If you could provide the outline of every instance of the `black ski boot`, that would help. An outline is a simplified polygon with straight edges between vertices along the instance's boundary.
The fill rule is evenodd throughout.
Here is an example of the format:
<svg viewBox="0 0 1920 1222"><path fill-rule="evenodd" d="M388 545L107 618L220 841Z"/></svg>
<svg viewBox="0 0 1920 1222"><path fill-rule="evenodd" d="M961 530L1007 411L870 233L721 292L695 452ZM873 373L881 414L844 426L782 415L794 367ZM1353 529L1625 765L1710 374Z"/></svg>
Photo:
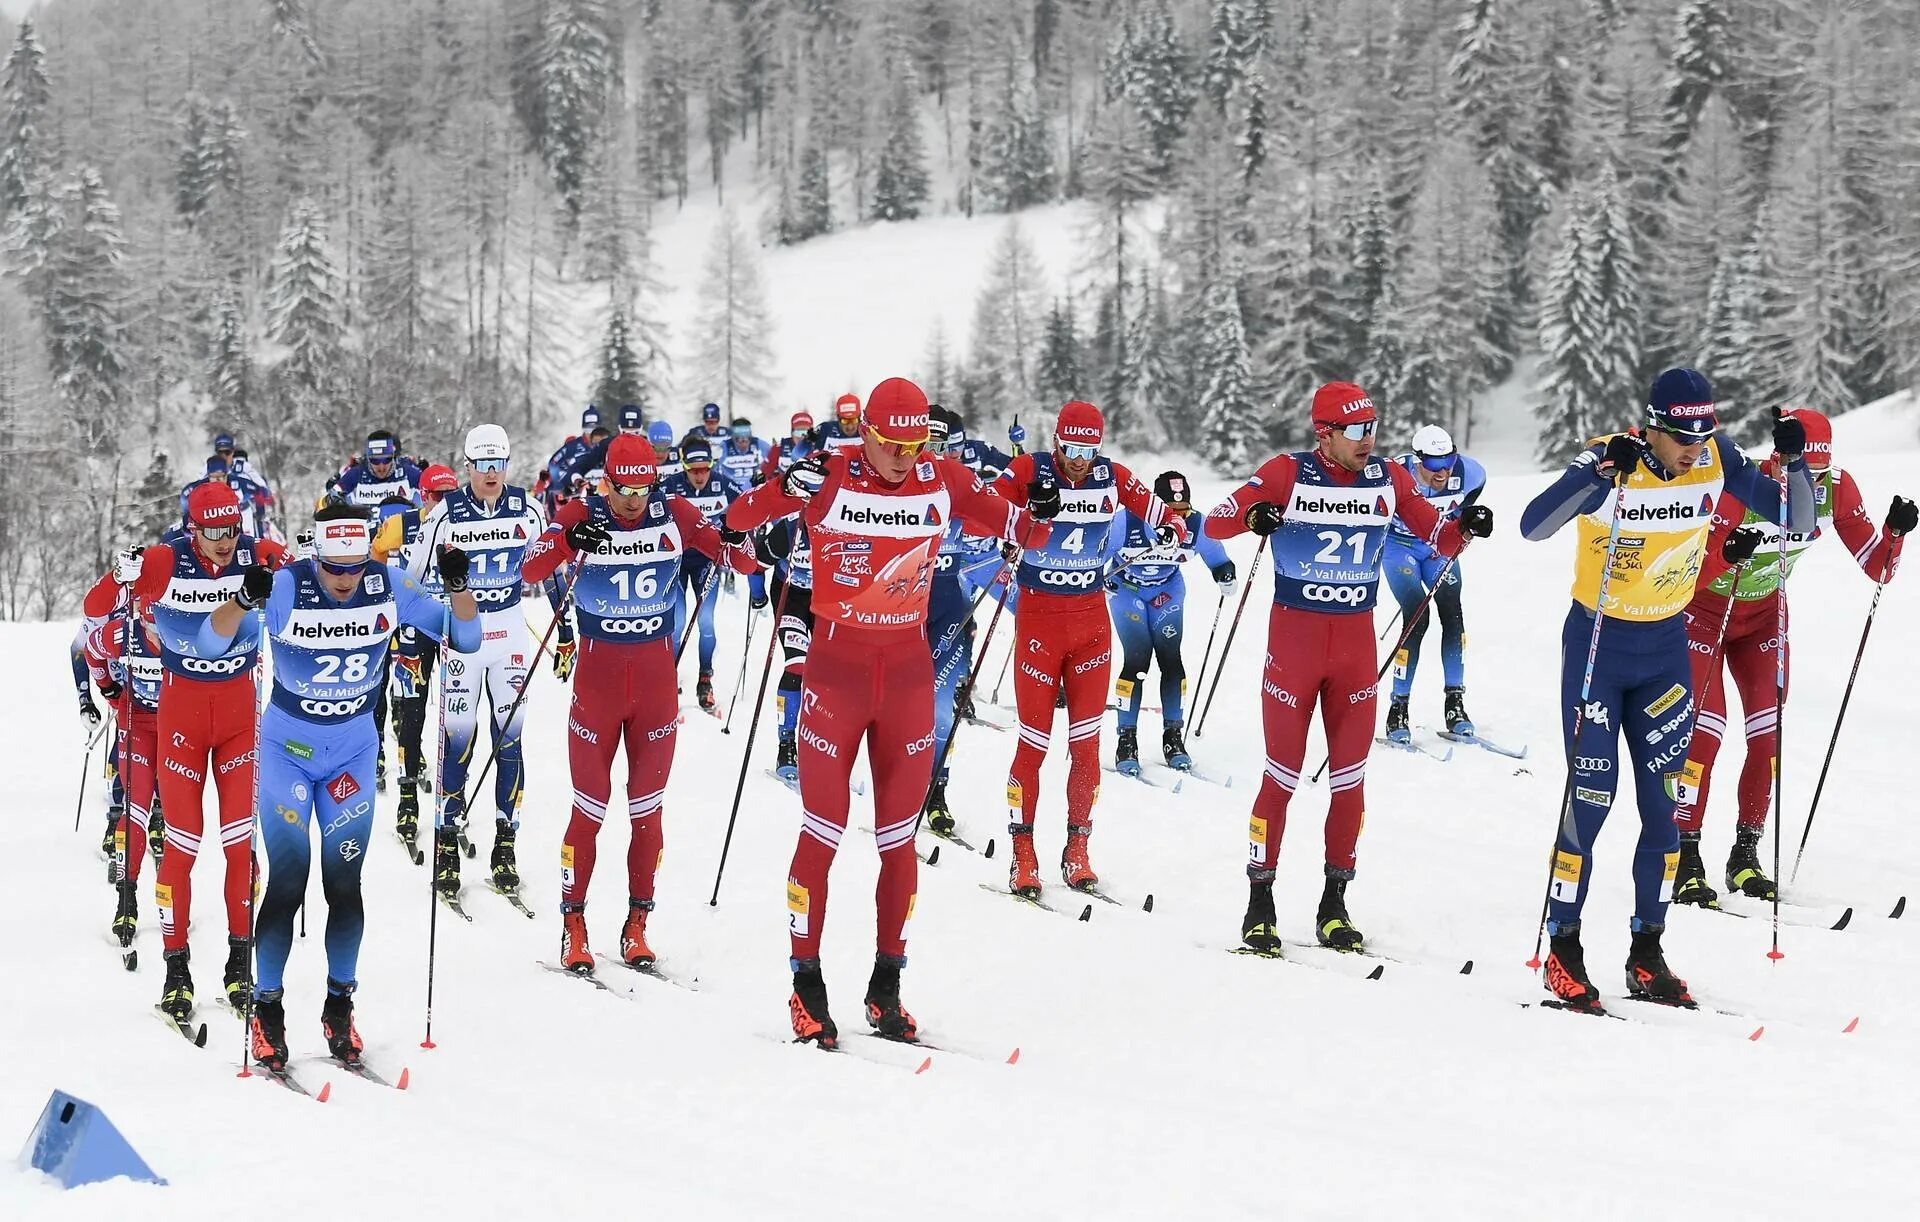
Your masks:
<svg viewBox="0 0 1920 1222"><path fill-rule="evenodd" d="M1712 908L1718 908L1718 894L1709 884L1700 853L1700 833L1683 833L1680 837L1679 858L1673 895L1673 903Z"/></svg>
<svg viewBox="0 0 1920 1222"><path fill-rule="evenodd" d="M697 678L696 689L696 699L699 707L707 713L717 715L717 702L710 673L703 673Z"/></svg>
<svg viewBox="0 0 1920 1222"><path fill-rule="evenodd" d="M793 733L782 731L778 739L775 775L790 786L797 785L797 740Z"/></svg>
<svg viewBox="0 0 1920 1222"><path fill-rule="evenodd" d="M148 852L152 864L157 869L165 853L165 834L166 826L158 798L156 793L150 812L147 832L148 838Z"/></svg>
<svg viewBox="0 0 1920 1222"><path fill-rule="evenodd" d="M515 851L515 829L506 819L496 819L496 834L491 856L491 867L493 886L503 892L516 893L520 882Z"/></svg>
<svg viewBox="0 0 1920 1222"><path fill-rule="evenodd" d="M120 875L123 849L119 841L119 833L125 808L115 806L109 808L101 846L101 852L106 861L107 879L110 885L117 883Z"/></svg>
<svg viewBox="0 0 1920 1222"><path fill-rule="evenodd" d="M1185 746L1183 734L1183 722L1167 722L1163 729L1163 757L1168 767L1178 771L1186 772L1192 770L1192 759Z"/></svg>
<svg viewBox="0 0 1920 1222"><path fill-rule="evenodd" d="M1555 997L1560 1008L1583 1013L1605 1013L1599 994L1586 972L1577 922L1568 927L1554 932L1550 939L1550 952L1545 966L1544 985Z"/></svg>
<svg viewBox="0 0 1920 1222"><path fill-rule="evenodd" d="M958 719L972 721L977 719L977 713L973 698L973 691L972 684L963 680L955 702L955 715Z"/></svg>
<svg viewBox="0 0 1920 1222"><path fill-rule="evenodd" d="M917 1022L900 1002L900 977L905 957L877 956L865 998L866 1013L869 1024L882 1037L891 1040L910 1043L917 1041Z"/></svg>
<svg viewBox="0 0 1920 1222"><path fill-rule="evenodd" d="M376 789L378 793L385 793L388 784L387 766L384 741L379 748L376 761Z"/></svg>
<svg viewBox="0 0 1920 1222"><path fill-rule="evenodd" d="M451 824L435 829L434 878L433 887L443 898L454 899L458 897L461 889L461 857L456 828Z"/></svg>
<svg viewBox="0 0 1920 1222"><path fill-rule="evenodd" d="M419 806L416 780L408 775L399 779L399 798L396 814L395 830L411 851L415 847L418 836Z"/></svg>
<svg viewBox="0 0 1920 1222"><path fill-rule="evenodd" d="M1726 864L1725 879L1728 890L1756 899L1771 900L1775 898L1776 885L1763 871L1758 854L1758 848L1763 829L1742 826L1737 829L1736 841Z"/></svg>
<svg viewBox="0 0 1920 1222"><path fill-rule="evenodd" d="M1472 737L1475 733L1475 728L1466 710L1464 703L1464 686L1450 686L1445 688L1444 720L1449 732L1464 737Z"/></svg>
<svg viewBox="0 0 1920 1222"><path fill-rule="evenodd" d="M1353 952L1363 949L1364 939L1360 931L1351 924L1344 901L1344 892L1348 880L1328 875L1316 917L1316 935L1320 945L1344 952Z"/></svg>
<svg viewBox="0 0 1920 1222"><path fill-rule="evenodd" d="M328 990L321 1012L323 1031L330 1055L344 1064L357 1064L361 1058L363 1045L353 1021L352 985L343 985L329 977L327 982Z"/></svg>
<svg viewBox="0 0 1920 1222"><path fill-rule="evenodd" d="M1411 742L1410 723L1408 697L1398 695L1391 697L1385 725L1385 737L1391 742L1405 744Z"/></svg>
<svg viewBox="0 0 1920 1222"><path fill-rule="evenodd" d="M132 879L121 879L117 885L117 907L111 930L122 948L131 947L137 932L138 913L137 896L137 884Z"/></svg>
<svg viewBox="0 0 1920 1222"><path fill-rule="evenodd" d="M186 1023L194 1013L194 990L189 966L190 948L164 952L166 972L159 1008L177 1023Z"/></svg>
<svg viewBox="0 0 1920 1222"><path fill-rule="evenodd" d="M223 974L223 980L227 1005L238 1013L244 1014L246 1004L252 990L252 948L249 939L229 936L229 954Z"/></svg>
<svg viewBox="0 0 1920 1222"><path fill-rule="evenodd" d="M790 1017L794 1034L794 1042L812 1042L825 1051L837 1048L837 1028L829 1014L827 993L818 958L794 961L793 988L789 1001Z"/></svg>
<svg viewBox="0 0 1920 1222"><path fill-rule="evenodd" d="M1140 768L1138 754L1137 727L1118 727L1116 734L1115 770L1122 775L1136 777L1140 775Z"/></svg>
<svg viewBox="0 0 1920 1222"><path fill-rule="evenodd" d="M1282 943L1277 931L1272 880L1250 882L1249 900L1242 927L1242 942L1247 949L1261 955L1276 956L1281 953Z"/></svg>
<svg viewBox="0 0 1920 1222"><path fill-rule="evenodd" d="M929 829L935 833L944 835L954 832L956 825L956 821L948 808L944 776L937 776L932 782L926 799L925 810Z"/></svg>
<svg viewBox="0 0 1920 1222"><path fill-rule="evenodd" d="M252 1059L266 1069L277 1071L284 1069L288 1061L289 1051L285 1030L283 991L275 990L269 994L260 996L253 1001L250 1029Z"/></svg>
<svg viewBox="0 0 1920 1222"><path fill-rule="evenodd" d="M1665 962L1661 946L1662 926L1644 925L1633 931L1630 952L1626 965L1626 978L1629 994L1637 999L1685 1008L1697 1008L1689 993L1686 982L1673 974Z"/></svg>

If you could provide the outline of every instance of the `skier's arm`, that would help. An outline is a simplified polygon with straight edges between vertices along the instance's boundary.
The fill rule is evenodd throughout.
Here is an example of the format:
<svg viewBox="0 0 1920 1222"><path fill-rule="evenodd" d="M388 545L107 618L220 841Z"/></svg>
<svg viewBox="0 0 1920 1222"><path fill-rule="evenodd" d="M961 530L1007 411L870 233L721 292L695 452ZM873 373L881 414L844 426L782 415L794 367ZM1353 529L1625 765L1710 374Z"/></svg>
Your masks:
<svg viewBox="0 0 1920 1222"><path fill-rule="evenodd" d="M1118 502L1143 522L1151 539L1162 525L1173 525L1184 542L1187 526L1141 481L1126 467L1118 463L1113 463Z"/></svg>
<svg viewBox="0 0 1920 1222"><path fill-rule="evenodd" d="M1776 522L1780 520L1782 500L1780 483L1768 476L1735 446L1723 446L1717 435L1710 443L1719 454L1723 465L1725 487L1733 492L1751 509ZM1796 456L1785 468L1787 530L1797 533L1811 533L1817 525L1817 509L1810 475L1803 456Z"/></svg>
<svg viewBox="0 0 1920 1222"><path fill-rule="evenodd" d="M1049 525L1038 521L1022 506L1009 497L999 481L991 489L958 459L940 456L936 468L949 491L955 512L981 536L996 538L1027 548L1044 546L1050 534ZM1024 485L1020 491L1024 501Z"/></svg>
<svg viewBox="0 0 1920 1222"><path fill-rule="evenodd" d="M678 497L670 497L667 502L669 512L687 540L687 545L738 573L751 575L759 572L760 565L748 540L730 544L725 541L719 528L705 518L692 504Z"/></svg>
<svg viewBox="0 0 1920 1222"><path fill-rule="evenodd" d="M1282 454L1269 459L1248 481L1208 512L1205 522L1205 534L1217 540L1227 540L1247 532L1245 516L1249 507L1257 503L1269 503L1283 506L1290 500L1296 476L1296 465L1292 455Z"/></svg>
<svg viewBox="0 0 1920 1222"><path fill-rule="evenodd" d="M1458 520L1451 516L1444 518L1419 491L1410 472L1400 463L1387 464L1388 477L1395 490L1398 515L1404 524L1419 538L1444 556L1455 556L1464 545L1465 539Z"/></svg>
<svg viewBox="0 0 1920 1222"><path fill-rule="evenodd" d="M772 480L734 500L725 512L725 522L734 530L751 531L768 522L800 512L808 502L786 495L781 481ZM828 478L831 483L838 471L830 469ZM823 486L822 495L828 491Z"/></svg>
<svg viewBox="0 0 1920 1222"><path fill-rule="evenodd" d="M1189 537L1193 542L1195 554L1219 580L1218 575L1223 566L1229 565L1231 561L1222 542L1202 530L1203 522L1197 510L1190 510L1188 516Z"/></svg>
<svg viewBox="0 0 1920 1222"><path fill-rule="evenodd" d="M1577 516L1597 510L1606 499L1613 482L1597 473L1605 446L1594 444L1581 451L1557 480L1533 499L1522 513L1521 528L1524 537L1534 542L1548 539Z"/></svg>
<svg viewBox="0 0 1920 1222"><path fill-rule="evenodd" d="M1025 506L1028 500L1028 487L1036 477L1036 466L1031 456L1020 455L1012 459L992 481L989 486L995 493L1016 505Z"/></svg>
<svg viewBox="0 0 1920 1222"><path fill-rule="evenodd" d="M587 519L587 511L583 502L574 500L561 507L550 525L529 543L524 556L522 570L523 581L530 583L545 583L561 565L575 558L577 552L566 540L565 533L568 528Z"/></svg>
<svg viewBox="0 0 1920 1222"><path fill-rule="evenodd" d="M1866 511L1859 491L1851 476L1843 470L1835 473L1833 484L1834 505L1833 522L1835 530L1869 578L1883 582L1891 579L1898 566L1904 535L1880 532Z"/></svg>
<svg viewBox="0 0 1920 1222"><path fill-rule="evenodd" d="M410 574L418 580L423 578L434 555L439 551L440 541L447 520L446 501L442 500L424 518L421 525L421 537L426 546L420 547L407 566Z"/></svg>
<svg viewBox="0 0 1920 1222"><path fill-rule="evenodd" d="M1711 584L1732 567L1723 557L1722 549L1726 539L1744 520L1746 506L1730 492L1723 491L1717 502L1705 551L1702 558L1702 568L1697 580L1697 587L1703 588Z"/></svg>
<svg viewBox="0 0 1920 1222"><path fill-rule="evenodd" d="M471 653L477 650L482 640L482 631L477 616L477 604L471 592L465 590L452 594L446 603L430 594L398 566L386 566L395 596L398 615L403 623L436 639L441 639L444 621L448 626L451 646L455 652ZM451 617L445 617L450 606Z"/></svg>
<svg viewBox="0 0 1920 1222"><path fill-rule="evenodd" d="M386 563L392 555L401 550L404 545L405 529L405 513L395 513L384 519L371 540L371 554L376 562Z"/></svg>

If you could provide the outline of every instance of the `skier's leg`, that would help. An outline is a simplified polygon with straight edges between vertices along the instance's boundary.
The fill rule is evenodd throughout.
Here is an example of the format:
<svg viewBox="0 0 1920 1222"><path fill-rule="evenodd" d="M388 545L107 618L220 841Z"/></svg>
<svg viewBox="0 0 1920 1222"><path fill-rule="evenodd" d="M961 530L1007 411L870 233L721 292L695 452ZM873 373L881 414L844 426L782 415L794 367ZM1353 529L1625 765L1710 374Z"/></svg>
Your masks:
<svg viewBox="0 0 1920 1222"><path fill-rule="evenodd" d="M817 959L827 905L828 872L849 818L851 772L860 741L873 719L874 686L870 659L853 640L835 649L831 623L818 644L829 658L808 669L798 728L799 789L802 802L802 822L786 886L791 954L796 961Z"/></svg>
<svg viewBox="0 0 1920 1222"><path fill-rule="evenodd" d="M300 735L302 725L269 709L263 737L270 744L260 764L261 833L268 877L255 922L255 998L278 992L283 986L283 974L293 939L295 916L305 896L311 855L309 823L324 785L315 760L307 761L294 757L283 744L290 738L312 748Z"/></svg>
<svg viewBox="0 0 1920 1222"><path fill-rule="evenodd" d="M445 679L441 699L443 728L441 748L441 789L448 799L439 805L441 826L464 815L467 779L474 760L480 707L485 684L485 669L493 644L486 641L479 650L468 654L450 653L444 669ZM483 633L488 630L493 616L483 612L480 617Z"/></svg>
<svg viewBox="0 0 1920 1222"><path fill-rule="evenodd" d="M1099 742L1112 656L1112 634L1105 606L1097 606L1073 614L1062 628L1071 641L1059 670L1067 701L1069 771L1066 791L1067 823L1070 835L1077 828L1090 833L1092 809L1100 783Z"/></svg>
<svg viewBox="0 0 1920 1222"><path fill-rule="evenodd" d="M130 824L127 836L124 878L135 881L139 879L146 852L152 800L156 789L155 763L157 748L157 713L135 710L130 721L127 739L128 744L126 808Z"/></svg>
<svg viewBox="0 0 1920 1222"><path fill-rule="evenodd" d="M1186 684L1183 653L1185 579L1176 573L1147 604L1147 623L1154 656L1160 670L1161 720L1166 727L1181 726L1184 722L1183 702Z"/></svg>
<svg viewBox="0 0 1920 1222"><path fill-rule="evenodd" d="M917 891L918 864L913 838L935 759L933 717L933 666L928 648L909 634L899 634L906 639L887 645L878 660L879 674L875 687L881 695L868 732L869 762L873 771L876 841L881 863L876 889L877 953L884 956L904 956L909 924ZM1096 696L1103 697L1104 683Z"/></svg>
<svg viewBox="0 0 1920 1222"><path fill-rule="evenodd" d="M1689 684L1689 664L1675 641L1675 648L1661 652L1649 648L1637 660L1636 684L1625 691L1621 702L1622 728L1635 774L1636 797L1641 826L1633 863L1635 890L1634 926L1664 926L1674 890L1679 861L1679 833L1674 820L1674 798L1687 760L1693 727L1678 711L1692 698L1690 690L1661 713L1650 712L1677 686Z"/></svg>
<svg viewBox="0 0 1920 1222"><path fill-rule="evenodd" d="M328 910L325 937L329 980L349 987L357 981L357 960L365 926L361 874L373 825L375 763L378 744L367 733L364 725L349 723L327 733L334 740L322 750L325 778L314 792L315 820L321 830L321 869L323 894Z"/></svg>
<svg viewBox="0 0 1920 1222"><path fill-rule="evenodd" d="M1720 618L1710 615L1687 616L1689 684L1695 708L1689 751L1676 792L1675 819L1680 833L1697 834L1702 830L1709 797L1712 770L1724 735L1727 709L1725 659L1737 643L1732 637L1722 641ZM1678 702L1665 713L1676 713L1681 706Z"/></svg>
<svg viewBox="0 0 1920 1222"><path fill-rule="evenodd" d="M1328 878L1351 879L1354 875L1357 840L1365 814L1364 780L1374 728L1377 697L1372 614L1325 615L1327 674L1322 690L1321 713L1327 737L1330 799L1325 829L1325 864Z"/></svg>
<svg viewBox="0 0 1920 1222"><path fill-rule="evenodd" d="M671 696L674 671L670 647L663 641L639 646L630 662L632 679L623 713L627 765L626 791L631 832L627 861L629 899L651 903L654 897L655 879L663 852L664 796L677 744L678 708Z"/></svg>
<svg viewBox="0 0 1920 1222"><path fill-rule="evenodd" d="M225 868L224 893L230 937L246 938L249 928L249 908L255 871L252 856L252 840L255 797L256 745L255 713L250 689L237 688L217 703L212 711L216 741L213 753L213 773L218 794L220 841ZM367 773L369 809L373 795L371 766Z"/></svg>
<svg viewBox="0 0 1920 1222"><path fill-rule="evenodd" d="M1288 805L1299 783L1311 718L1322 682L1327 635L1322 615L1274 605L1270 611L1268 645L1262 683L1262 721L1265 743L1265 770L1250 813L1248 875L1254 882L1272 882L1286 823Z"/></svg>
<svg viewBox="0 0 1920 1222"><path fill-rule="evenodd" d="M1117 708L1116 725L1123 730L1136 728L1144 691L1145 676L1154 656L1146 606L1139 591L1123 585L1108 595L1109 610L1121 653L1121 660L1113 688Z"/></svg>
<svg viewBox="0 0 1920 1222"><path fill-rule="evenodd" d="M1413 552L1390 541L1384 550L1382 566L1389 588L1400 608L1404 638L1394 658L1392 694L1396 699L1409 696L1431 613L1422 616L1409 627L1404 621L1415 615L1427 594L1421 578L1422 566Z"/></svg>
<svg viewBox="0 0 1920 1222"><path fill-rule="evenodd" d="M1730 653L1728 663L1743 706L1746 750L1738 785L1738 826L1741 833L1765 829L1772 798L1773 768L1778 749L1778 712L1775 693L1777 659L1789 649L1788 638L1778 636L1773 614L1767 614L1754 632L1742 640L1738 653ZM1773 603L1765 604L1771 612Z"/></svg>
<svg viewBox="0 0 1920 1222"><path fill-rule="evenodd" d="M528 710L528 699L518 699L529 679L528 670L532 649L524 619L516 614L508 621L508 637L503 647L490 658L487 670L488 696L492 703L493 732L498 754L495 779L496 816L518 829L520 804L524 792L525 776L522 738Z"/></svg>
<svg viewBox="0 0 1920 1222"><path fill-rule="evenodd" d="M610 769L620 738L626 671L621 648L590 638L583 640L573 679L568 728L568 748L572 794L571 812L561 845L562 904L585 904L597 856L597 840L610 796ZM672 692L671 675L666 690Z"/></svg>
<svg viewBox="0 0 1920 1222"><path fill-rule="evenodd" d="M1577 928L1593 871L1593 843L1610 810L1618 781L1618 736L1625 697L1621 687L1635 657L1631 647L1610 649L1604 635L1595 662L1592 687L1583 706L1581 699L1592 620L1577 603L1570 610L1563 631L1560 694L1565 748L1571 763L1571 803L1559 829L1550 898L1548 927L1550 934Z"/></svg>
<svg viewBox="0 0 1920 1222"><path fill-rule="evenodd" d="M168 674L163 681L157 724L160 756L159 795L167 812L166 849L156 873L155 898L165 950L185 949L191 913L191 871L198 854L204 821L203 790L208 761L214 695L209 686Z"/></svg>
<svg viewBox="0 0 1920 1222"><path fill-rule="evenodd" d="M1440 626L1444 686L1452 688L1464 686L1464 650L1466 639L1461 599L1463 588L1463 573L1458 561L1448 567L1438 556L1429 565L1428 582L1435 591L1433 602ZM1445 568L1445 577L1438 575L1441 568Z"/></svg>

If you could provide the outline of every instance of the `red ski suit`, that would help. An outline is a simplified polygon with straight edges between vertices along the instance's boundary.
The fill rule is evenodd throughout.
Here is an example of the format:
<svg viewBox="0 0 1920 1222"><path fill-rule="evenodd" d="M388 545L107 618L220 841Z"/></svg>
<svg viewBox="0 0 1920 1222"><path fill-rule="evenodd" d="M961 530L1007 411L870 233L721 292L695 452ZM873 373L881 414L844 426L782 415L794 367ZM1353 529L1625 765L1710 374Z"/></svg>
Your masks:
<svg viewBox="0 0 1920 1222"><path fill-rule="evenodd" d="M136 621L130 632L140 634L129 642L128 616L121 612L90 628L86 635L86 657L92 682L102 689L117 681L123 689L115 702L125 737L120 763L126 806L124 819L116 829L116 858L120 878L138 882L146 851L152 802L157 786L157 705L147 694L157 697L161 674L158 644L146 624ZM121 660L130 643L134 658L131 676Z"/></svg>
<svg viewBox="0 0 1920 1222"><path fill-rule="evenodd" d="M1046 542L1047 527L982 485L978 477L955 458L922 454L901 484L885 484L858 450L848 448L827 454L825 483L809 500L796 499L773 480L736 501L727 512L728 525L743 531L798 512L809 527L814 575L812 606L816 626L804 679L797 733L802 825L786 886L792 959L817 960L827 904L829 868L848 821L851 767L864 737L874 784L875 832L882 863L877 889L877 950L882 956L903 956L917 888L917 862L912 843L933 766L933 672L925 622L939 543L949 518L957 512L975 534L1035 547Z"/></svg>
<svg viewBox="0 0 1920 1222"><path fill-rule="evenodd" d="M1265 769L1253 807L1248 872L1256 880L1271 880L1285 828L1288 805L1299 782L1314 707L1320 705L1327 741L1331 798L1325 828L1325 864L1330 877L1352 878L1365 810L1364 777L1374 731L1378 665L1371 610L1328 613L1288 605L1277 598L1271 609L1262 688L1262 718L1266 749ZM1253 477L1207 515L1205 531L1221 541L1246 533L1245 513L1253 503L1272 503L1286 511L1293 499L1298 465L1290 453L1271 457ZM1409 472L1397 462L1383 464L1394 493L1393 511L1416 535L1430 540L1443 555L1457 554L1463 541L1457 520L1441 524L1432 505L1419 493ZM1335 486L1357 484L1359 476L1328 459L1320 464ZM1286 574L1284 561L1277 553L1273 564L1277 583ZM1369 562L1376 583L1380 568L1377 548Z"/></svg>

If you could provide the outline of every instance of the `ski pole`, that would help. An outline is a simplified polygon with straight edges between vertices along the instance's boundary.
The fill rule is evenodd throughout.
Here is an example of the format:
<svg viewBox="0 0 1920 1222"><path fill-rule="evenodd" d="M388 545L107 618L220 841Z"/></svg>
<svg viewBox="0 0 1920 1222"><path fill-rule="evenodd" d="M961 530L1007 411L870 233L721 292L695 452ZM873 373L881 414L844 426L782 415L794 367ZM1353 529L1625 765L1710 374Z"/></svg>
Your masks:
<svg viewBox="0 0 1920 1222"><path fill-rule="evenodd" d="M131 628L133 612L131 589L129 590L126 617L122 624L121 637L121 676L124 684L120 708L117 712L115 770L121 793L121 812L117 821L115 853L116 867L116 882L124 882L127 875L127 845L130 834L130 813L133 796L131 787L128 748L133 707L132 636Z"/></svg>
<svg viewBox="0 0 1920 1222"><path fill-rule="evenodd" d="M1783 719L1787 673L1788 640L1785 584L1789 566L1787 546L1790 500L1787 472L1782 464L1779 482L1780 495L1776 569L1779 584L1776 590L1776 666L1773 771L1773 864L1772 945L1767 957L1775 962L1784 957L1779 945L1780 917L1780 887L1782 840L1781 826L1784 820L1783 785L1784 734ZM1776 418L1781 416L1776 406Z"/></svg>
<svg viewBox="0 0 1920 1222"><path fill-rule="evenodd" d="M443 628L436 668L439 688L438 709L438 730L439 752L436 772L434 834L436 843L444 816L445 798L445 769L447 752L444 726L446 714L446 683L449 655L451 651L451 606L450 597L443 612ZM434 871L429 870L429 935L425 1011L425 1032L420 1047L431 1050L435 1047L431 1034L437 943L437 914L439 906Z"/></svg>
<svg viewBox="0 0 1920 1222"><path fill-rule="evenodd" d="M248 835L249 881L246 906L247 916L247 952L250 984L247 990L242 1036L241 1078L251 1077L251 1022L254 1004L252 981L256 976L254 956L255 952L258 881L258 859L254 844L259 835L259 814L261 790L261 768L260 736L267 696L265 675L270 649L266 624L265 606L254 610L256 625L256 662L253 669L255 714L254 719L254 774Z"/></svg>
<svg viewBox="0 0 1920 1222"><path fill-rule="evenodd" d="M1225 589L1220 592L1201 664L1194 681L1194 687L1197 692L1204 686L1206 669L1210 661L1212 649L1227 596Z"/></svg>
<svg viewBox="0 0 1920 1222"><path fill-rule="evenodd" d="M1195 724L1193 735L1196 739L1202 736L1204 724L1222 675L1243 613L1268 541L1263 535L1248 570L1246 581L1225 641L1223 645L1221 661L1216 668L1213 682L1208 691L1205 703Z"/></svg>
<svg viewBox="0 0 1920 1222"><path fill-rule="evenodd" d="M710 906L717 906L719 889L727 859L744 788L744 784L770 675L773 652L779 638L778 629L770 631L765 662L743 751L741 765L710 901ZM776 624L783 613L790 582L782 581L773 616Z"/></svg>
<svg viewBox="0 0 1920 1222"><path fill-rule="evenodd" d="M1867 641L1886 582L1885 575L1876 582L1872 601L1828 746L1796 854L1791 882L1797 875L1809 837L1812 824L1822 793L1854 686L1858 676Z"/></svg>
<svg viewBox="0 0 1920 1222"><path fill-rule="evenodd" d="M978 650L978 657L955 692L953 703L956 710L971 692L978 669L978 661L983 660L1005 608L1007 591L1011 588L1010 584L1003 588ZM948 737L935 761L928 789L930 795L932 784L937 782L945 767L960 726L960 721L956 716L950 729ZM916 820L914 834L916 838L926 811L926 801L923 795L922 809ZM1004 557L995 576L1006 567Z"/></svg>
<svg viewBox="0 0 1920 1222"><path fill-rule="evenodd" d="M1554 886L1554 875L1559 856L1558 841L1562 830L1577 844L1577 829L1572 810L1575 763L1587 703L1590 696L1601 631L1625 498L1627 478L1624 474L1617 481L1607 544L1597 590L1593 629L1590 636L1580 699L1574 710L1573 734L1569 737L1567 755L1567 778L1564 788L1560 820L1550 851L1546 887L1536 931L1536 945L1527 966L1536 971L1542 966L1540 951Z"/></svg>
<svg viewBox="0 0 1920 1222"><path fill-rule="evenodd" d="M511 724L532 685L532 676L536 671L554 632L566 616L575 582L585 566L574 564L564 588L561 602L546 631L542 636L527 669L527 679L521 686L504 717L495 723L496 731L490 754L479 776L469 788L469 792L477 795L483 791L484 782L505 745L519 739L523 734L501 739L500 734ZM477 705L480 683L476 681L475 693Z"/></svg>
<svg viewBox="0 0 1920 1222"><path fill-rule="evenodd" d="M749 607L748 625L744 643L742 661L738 671L735 690L730 699L726 718L723 723L722 733L729 735L733 711L738 705L744 689L753 638L758 618L757 609ZM778 614L770 631L776 638L778 634Z"/></svg>

